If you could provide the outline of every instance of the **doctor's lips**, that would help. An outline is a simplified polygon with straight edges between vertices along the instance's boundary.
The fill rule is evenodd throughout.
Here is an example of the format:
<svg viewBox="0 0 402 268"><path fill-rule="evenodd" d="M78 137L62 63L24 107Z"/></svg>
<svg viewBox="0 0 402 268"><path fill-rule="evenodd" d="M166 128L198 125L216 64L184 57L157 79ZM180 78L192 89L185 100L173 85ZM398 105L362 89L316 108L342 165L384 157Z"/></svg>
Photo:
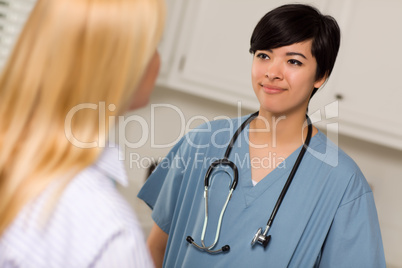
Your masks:
<svg viewBox="0 0 402 268"><path fill-rule="evenodd" d="M274 86L267 84L260 84L262 83L258 84L261 86L265 93L270 94L276 94L284 92L286 89L279 87Z"/></svg>

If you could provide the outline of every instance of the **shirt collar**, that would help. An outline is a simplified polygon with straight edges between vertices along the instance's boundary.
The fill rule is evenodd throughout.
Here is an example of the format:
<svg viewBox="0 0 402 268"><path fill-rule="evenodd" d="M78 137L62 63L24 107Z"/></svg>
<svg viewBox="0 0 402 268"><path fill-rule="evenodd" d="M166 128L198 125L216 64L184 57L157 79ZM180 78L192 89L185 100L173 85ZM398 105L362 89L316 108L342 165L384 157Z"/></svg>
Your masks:
<svg viewBox="0 0 402 268"><path fill-rule="evenodd" d="M126 171L124 165L123 161L119 160L120 151L118 146L115 144L110 144L109 147L105 147L105 148L101 154L98 159L94 164L98 170L100 170L104 175L120 184L125 187L129 186L128 185L128 180Z"/></svg>

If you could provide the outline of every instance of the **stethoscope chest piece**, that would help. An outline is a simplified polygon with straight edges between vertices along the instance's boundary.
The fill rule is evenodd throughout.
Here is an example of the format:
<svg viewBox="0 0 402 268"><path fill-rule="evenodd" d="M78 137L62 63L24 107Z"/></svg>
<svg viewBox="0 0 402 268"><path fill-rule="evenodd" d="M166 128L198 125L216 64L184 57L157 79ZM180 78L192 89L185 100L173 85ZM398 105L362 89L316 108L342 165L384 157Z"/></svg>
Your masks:
<svg viewBox="0 0 402 268"><path fill-rule="evenodd" d="M264 231L264 233L262 233L262 228L259 228L252 241L251 244L253 247L257 242L262 245L263 245L264 249L267 246L271 238L271 236L269 235L267 236Z"/></svg>

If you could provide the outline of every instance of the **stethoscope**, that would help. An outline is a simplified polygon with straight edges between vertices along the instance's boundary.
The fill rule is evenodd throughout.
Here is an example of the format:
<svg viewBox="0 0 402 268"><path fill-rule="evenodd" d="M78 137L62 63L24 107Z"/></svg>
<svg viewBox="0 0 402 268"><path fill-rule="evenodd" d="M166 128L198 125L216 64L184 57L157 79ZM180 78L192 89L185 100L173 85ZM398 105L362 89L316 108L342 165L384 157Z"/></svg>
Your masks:
<svg viewBox="0 0 402 268"><path fill-rule="evenodd" d="M244 129L252 120L258 116L259 112L257 111L241 124L233 136L226 150L224 157L221 159L214 161L209 167L204 178L204 190L205 212L204 222L201 237L201 245L198 245L191 236L187 236L186 241L200 250L213 254L224 252L228 252L230 250L230 246L226 245L217 250L213 250L217 243L219 237L223 216L233 192L237 186L238 180L238 170L236 165L228 159L231 151L237 138ZM227 197L220 214L218 221L215 238L214 242L209 246L205 246L205 235L208 222L208 193L210 176L213 170L219 166L229 166L233 172L233 180ZM306 115L308 127L308 131L306 139L295 163L283 188L279 196L274 208L263 232L260 227L252 240L251 245L253 246L257 243L266 248L272 235L267 235L270 228L274 220L280 206L297 170L310 142L312 134L312 125L309 117Z"/></svg>

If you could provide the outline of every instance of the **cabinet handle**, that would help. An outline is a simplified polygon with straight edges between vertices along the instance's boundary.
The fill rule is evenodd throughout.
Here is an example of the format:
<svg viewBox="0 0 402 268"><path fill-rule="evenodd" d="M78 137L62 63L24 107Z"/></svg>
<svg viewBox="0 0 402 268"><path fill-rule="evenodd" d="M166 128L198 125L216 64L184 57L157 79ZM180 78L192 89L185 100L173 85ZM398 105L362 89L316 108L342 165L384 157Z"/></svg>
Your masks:
<svg viewBox="0 0 402 268"><path fill-rule="evenodd" d="M184 56L182 56L179 63L179 70L181 73L184 69L186 62L186 57Z"/></svg>
<svg viewBox="0 0 402 268"><path fill-rule="evenodd" d="M344 96L341 94L337 94L336 93L335 98L340 101L344 99Z"/></svg>

